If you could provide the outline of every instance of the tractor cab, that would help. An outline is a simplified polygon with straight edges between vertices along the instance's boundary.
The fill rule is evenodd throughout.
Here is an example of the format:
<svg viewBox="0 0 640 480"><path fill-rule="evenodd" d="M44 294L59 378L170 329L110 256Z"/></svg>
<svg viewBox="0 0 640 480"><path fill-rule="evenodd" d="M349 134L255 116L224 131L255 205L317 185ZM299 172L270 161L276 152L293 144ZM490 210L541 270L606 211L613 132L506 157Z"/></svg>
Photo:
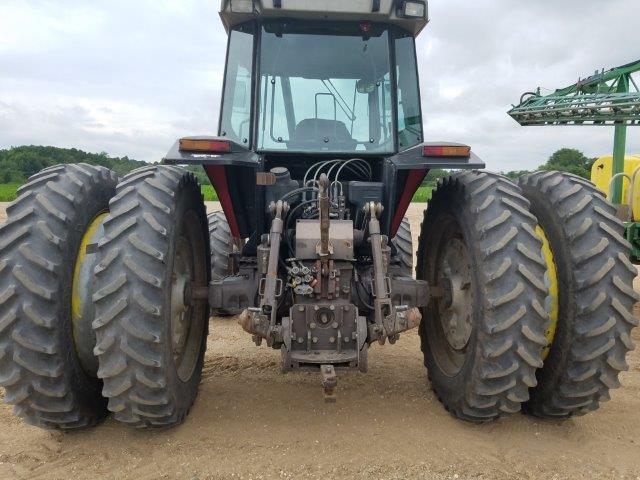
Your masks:
<svg viewBox="0 0 640 480"><path fill-rule="evenodd" d="M311 2L298 0L227 0L222 2L220 15L229 37L218 131L216 137L190 137L177 142L164 160L169 164L203 164L219 196L232 233L239 240L254 238L248 245L253 247L269 226L269 204L295 188L314 188L321 173L328 173L330 183L345 192L346 207L354 217L368 199L386 204L382 220L385 233L395 236L411 198L430 168L482 167L483 163L464 146L424 144L415 39L428 23L428 7L425 1L372 0Z"/></svg>
<svg viewBox="0 0 640 480"><path fill-rule="evenodd" d="M267 20L238 25L231 30L219 131L219 135L255 151L266 154L295 153L347 156L362 155L389 155L422 143L422 122L414 39L412 33L395 26L368 22L327 22L299 19L287 20ZM254 42L257 46L254 58Z"/></svg>

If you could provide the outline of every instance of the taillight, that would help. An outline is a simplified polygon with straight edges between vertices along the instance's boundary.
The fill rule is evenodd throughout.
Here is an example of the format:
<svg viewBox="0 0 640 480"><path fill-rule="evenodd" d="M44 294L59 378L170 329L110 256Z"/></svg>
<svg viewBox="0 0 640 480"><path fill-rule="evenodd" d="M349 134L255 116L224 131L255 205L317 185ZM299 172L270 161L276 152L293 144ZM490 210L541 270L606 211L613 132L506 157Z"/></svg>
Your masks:
<svg viewBox="0 0 640 480"><path fill-rule="evenodd" d="M470 157L471 149L469 146L459 145L423 145L423 157Z"/></svg>
<svg viewBox="0 0 640 480"><path fill-rule="evenodd" d="M231 153L231 142L227 140L197 139L191 139L185 138L180 140L180 151L204 152L209 153Z"/></svg>

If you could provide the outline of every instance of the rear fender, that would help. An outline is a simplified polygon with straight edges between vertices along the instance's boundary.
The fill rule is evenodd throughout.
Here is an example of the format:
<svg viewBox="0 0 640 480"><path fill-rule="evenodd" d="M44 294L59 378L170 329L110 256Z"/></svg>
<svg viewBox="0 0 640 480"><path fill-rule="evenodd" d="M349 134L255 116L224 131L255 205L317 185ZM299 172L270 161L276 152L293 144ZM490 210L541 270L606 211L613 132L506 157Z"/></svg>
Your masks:
<svg viewBox="0 0 640 480"><path fill-rule="evenodd" d="M393 238L396 234L400 225L415 194L426 176L431 169L445 169L449 170L472 169L485 169L485 163L471 151L469 156L455 156L445 157L423 156L424 146L465 146L461 144L440 142L431 142L418 145L388 158L385 168L385 184L390 186L387 190L385 201L384 226L385 230L389 232L389 238Z"/></svg>
<svg viewBox="0 0 640 480"><path fill-rule="evenodd" d="M257 228L257 223L262 216L256 213L264 210L259 204L261 200L256 187L256 173L263 170L262 158L253 152L225 138L215 137L189 137L193 139L220 140L230 143L230 151L225 153L190 152L180 150L180 139L175 143L163 160L163 163L181 165L202 165L218 196L228 222L233 237L241 239L250 237Z"/></svg>

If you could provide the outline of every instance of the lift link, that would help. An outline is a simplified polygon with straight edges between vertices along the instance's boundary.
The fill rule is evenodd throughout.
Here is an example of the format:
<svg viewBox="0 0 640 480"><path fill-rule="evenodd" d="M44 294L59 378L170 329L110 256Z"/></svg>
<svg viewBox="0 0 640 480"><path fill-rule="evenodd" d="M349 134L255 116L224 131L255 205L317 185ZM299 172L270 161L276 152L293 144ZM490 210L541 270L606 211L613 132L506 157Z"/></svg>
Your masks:
<svg viewBox="0 0 640 480"><path fill-rule="evenodd" d="M405 305L394 306L390 296L391 290L390 286L391 282L385 271L385 265L389 264L385 260L385 250L388 254L387 237L382 235L378 218L383 213L383 206L378 203L370 202L364 208L365 215L369 215L369 240L372 252L374 273L372 281L372 288L374 299L374 324L369 327L369 339L370 343L377 340L382 346L388 339L391 344L396 343L400 333L417 327L421 320L421 314L418 308L409 308Z"/></svg>
<svg viewBox="0 0 640 480"><path fill-rule="evenodd" d="M329 287L330 259L331 251L329 238L330 220L329 211L330 203L328 191L329 189L329 180L326 174L323 173L320 178L319 185L319 190L318 203L320 219L320 240L318 254L321 265L321 298L328 298L329 294Z"/></svg>
<svg viewBox="0 0 640 480"><path fill-rule="evenodd" d="M278 262L280 254L280 248L284 227L284 220L289 210L289 204L280 200L276 203L272 203L269 208L274 217L269 236L269 256L267 273L260 283L259 293L261 297L260 308L248 308L240 316L238 322L245 331L253 335L254 342L259 346L264 338L270 348L283 341L281 327L276 324L277 319L278 299L283 293L283 283L278 274Z"/></svg>

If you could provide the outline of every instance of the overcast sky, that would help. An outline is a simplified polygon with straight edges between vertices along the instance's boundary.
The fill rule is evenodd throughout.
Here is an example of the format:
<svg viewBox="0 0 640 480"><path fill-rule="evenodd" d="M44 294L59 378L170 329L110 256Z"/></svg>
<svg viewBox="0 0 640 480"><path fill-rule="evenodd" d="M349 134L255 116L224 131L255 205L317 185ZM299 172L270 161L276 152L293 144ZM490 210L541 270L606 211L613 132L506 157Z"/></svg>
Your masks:
<svg viewBox="0 0 640 480"><path fill-rule="evenodd" d="M212 134L216 132L225 55L226 36L217 15L220 0L0 0L0 148L28 144L70 147L151 161L160 160L177 137L190 134ZM538 86L548 89L563 87L599 69L621 65L640 58L640 42L637 38L640 0L430 0L431 22L418 41L426 139L468 142L492 170L513 170L537 167L558 147L581 148L589 157L610 154L613 142L613 127L520 127L505 114L522 93ZM640 154L640 126L628 129L628 152Z"/></svg>

